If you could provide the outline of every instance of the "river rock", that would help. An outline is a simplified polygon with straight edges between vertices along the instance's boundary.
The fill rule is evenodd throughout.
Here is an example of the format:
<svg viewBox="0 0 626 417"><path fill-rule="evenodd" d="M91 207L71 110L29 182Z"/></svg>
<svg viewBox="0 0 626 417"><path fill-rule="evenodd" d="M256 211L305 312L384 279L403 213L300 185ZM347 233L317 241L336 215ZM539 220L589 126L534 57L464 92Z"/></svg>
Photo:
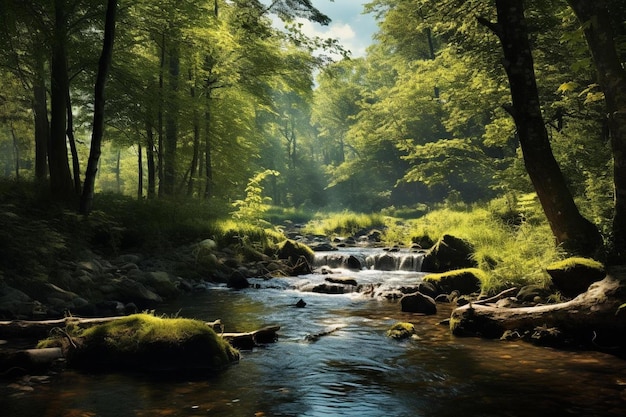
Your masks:
<svg viewBox="0 0 626 417"><path fill-rule="evenodd" d="M22 318L27 318L31 316L33 309L33 300L25 293L19 290L4 284L0 284L0 317L7 319Z"/></svg>
<svg viewBox="0 0 626 417"><path fill-rule="evenodd" d="M236 290L248 288L250 285L246 277L239 271L234 271L229 278L227 283L227 287L230 288L236 289Z"/></svg>
<svg viewBox="0 0 626 417"><path fill-rule="evenodd" d="M129 302L134 302L141 308L150 308L163 301L162 297L145 287L142 283L127 278L123 278L113 284L113 290L111 295L111 299L118 300L124 303Z"/></svg>
<svg viewBox="0 0 626 417"><path fill-rule="evenodd" d="M412 294L408 294L402 297L400 301L401 305L401 311L405 312L418 313L428 315L432 315L437 313L437 309L435 300L430 297L418 292Z"/></svg>
<svg viewBox="0 0 626 417"><path fill-rule="evenodd" d="M138 280L140 282L146 286L149 287L160 296L166 299L176 298L180 293L180 292L173 282L173 277L165 271L156 271L154 272L147 272L142 274Z"/></svg>
<svg viewBox="0 0 626 417"><path fill-rule="evenodd" d="M346 285L357 286L357 282L356 279L348 277L327 277L326 276L325 281L330 283Z"/></svg>
<svg viewBox="0 0 626 417"><path fill-rule="evenodd" d="M465 240L446 234L426 253L422 263L422 271L431 272L444 272L456 269L477 267L476 263L472 258L474 251L473 246Z"/></svg>
<svg viewBox="0 0 626 417"><path fill-rule="evenodd" d="M563 295L570 298L573 298L587 291L590 285L601 280L606 276L606 271L601 263L585 258L570 258L563 261L551 264L546 269L552 280L554 287Z"/></svg>

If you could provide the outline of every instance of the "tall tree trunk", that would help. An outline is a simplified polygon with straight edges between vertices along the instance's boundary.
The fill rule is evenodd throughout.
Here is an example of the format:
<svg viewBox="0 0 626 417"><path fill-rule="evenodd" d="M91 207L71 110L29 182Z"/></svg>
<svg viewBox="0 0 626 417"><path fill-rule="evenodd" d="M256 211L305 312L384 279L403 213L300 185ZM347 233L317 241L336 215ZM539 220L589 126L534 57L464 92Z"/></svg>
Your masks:
<svg viewBox="0 0 626 417"><path fill-rule="evenodd" d="M70 147L70 151L72 158L72 168L74 189L76 194L80 194L81 190L80 175L80 163L77 150L75 137L74 137L73 114L71 103L71 98L69 88L69 84L66 94L67 127L66 133Z"/></svg>
<svg viewBox="0 0 626 417"><path fill-rule="evenodd" d="M50 127L48 118L47 97L45 79L44 57L38 51L35 55L35 69L33 89L33 104L32 102L35 130L35 178L40 181L46 179L48 172L48 143L50 139Z"/></svg>
<svg viewBox="0 0 626 417"><path fill-rule="evenodd" d="M205 184L204 197L206 199L210 199L213 195L213 180L212 159L211 134L210 111L208 110L209 100L207 97L207 109L205 113L205 127L204 131L205 135L205 176L206 180Z"/></svg>
<svg viewBox="0 0 626 417"><path fill-rule="evenodd" d="M81 198L79 212L86 215L90 213L93 203L95 180L101 153L101 144L104 131L105 87L107 76L111 65L114 43L116 20L117 4L117 0L108 0L105 21L105 27L103 45L101 54L98 65L98 69L94 91L94 113L90 153L85 178L84 190Z"/></svg>
<svg viewBox="0 0 626 417"><path fill-rule="evenodd" d="M138 142L138 178L137 197L138 199L142 199L143 195L143 166L142 149L141 142Z"/></svg>
<svg viewBox="0 0 626 417"><path fill-rule="evenodd" d="M10 128L11 132L13 141L13 147L12 145L14 156L14 163L15 175L15 179L18 180L20 179L20 162L19 143L14 127L12 122L11 121Z"/></svg>
<svg viewBox="0 0 626 417"><path fill-rule="evenodd" d="M168 196L175 195L177 145L178 135L178 108L176 95L178 90L178 78L180 70L180 64L178 46L174 45L170 48L169 59L169 95L168 106L165 119L165 135L163 153L163 194Z"/></svg>
<svg viewBox="0 0 626 417"><path fill-rule="evenodd" d="M613 233L610 251L609 262L613 264L626 264L626 71L622 65L616 49L615 38L606 1L602 0L568 0L569 5L574 11L583 27L586 40L598 74L598 82L604 94L607 111L607 124L609 129L614 165L614 204Z"/></svg>
<svg viewBox="0 0 626 417"><path fill-rule="evenodd" d="M147 195L148 199L153 199L156 195L156 182L155 159L154 153L155 149L154 136L152 125L148 115L146 123L146 131L147 139L146 152L148 175L148 188Z"/></svg>
<svg viewBox="0 0 626 417"><path fill-rule="evenodd" d="M121 151L119 148L117 152L116 165L116 171L115 169L116 177L116 191L119 195L121 192Z"/></svg>
<svg viewBox="0 0 626 417"><path fill-rule="evenodd" d="M196 91L196 87L193 83L190 92L191 98L194 99L193 122L193 153L190 168L190 172L187 190L187 196L192 197L194 190L194 181L196 177L199 157L200 137L200 122L197 109L195 105ZM190 82L194 83L194 78L191 69L189 72L189 78Z"/></svg>
<svg viewBox="0 0 626 417"><path fill-rule="evenodd" d="M66 31L65 0L54 0L54 32L52 43L51 74L51 113L50 140L48 152L51 190L53 196L64 201L70 201L75 196L70 172L66 141L66 96L69 84L67 69L66 44Z"/></svg>
<svg viewBox="0 0 626 417"><path fill-rule="evenodd" d="M562 244L564 249L571 253L586 256L599 256L602 249L602 238L597 228L580 214L565 181L559 166L554 157L542 115L534 70L534 64L528 36L528 30L524 12L523 0L496 0L498 22L493 23L480 18L480 22L491 29L499 37L504 53L504 67L508 76L513 104L507 109L514 118L523 154L525 166L558 244Z"/></svg>
<svg viewBox="0 0 626 417"><path fill-rule="evenodd" d="M163 123L164 115L164 84L165 60L166 58L166 37L164 31L161 37L161 50L159 70L159 93L157 119L157 169L159 185L158 192L159 197L163 195L164 179L164 161L163 157L164 153L163 139L164 133Z"/></svg>

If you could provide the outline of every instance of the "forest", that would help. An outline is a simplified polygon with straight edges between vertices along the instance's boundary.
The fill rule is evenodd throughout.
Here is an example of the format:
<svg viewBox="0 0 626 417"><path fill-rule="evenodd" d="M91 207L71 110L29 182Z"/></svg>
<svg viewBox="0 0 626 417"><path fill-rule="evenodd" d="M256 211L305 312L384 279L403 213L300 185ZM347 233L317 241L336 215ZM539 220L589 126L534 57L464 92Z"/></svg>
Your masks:
<svg viewBox="0 0 626 417"><path fill-rule="evenodd" d="M501 196L512 202L522 195L536 191L559 243L581 237L587 246L602 245L596 227L619 260L623 255L623 226L620 192L622 186L622 113L625 6L618 1L521 2L451 1L447 2L379 0L368 3L366 12L375 14L380 27L366 57L353 59L334 39L307 38L299 28L298 17L326 24L329 19L307 1L203 1L167 2L5 1L1 5L2 92L0 112L3 177L23 181L49 182L53 198L73 203L87 214L94 193L109 192L137 198L209 200L223 206L244 198L248 180L263 172L270 172L263 181L263 194L276 207L307 210L375 212L388 208L430 207L445 202L483 203ZM507 37L521 42L502 52ZM285 21L284 30L272 22Z"/></svg>
<svg viewBox="0 0 626 417"><path fill-rule="evenodd" d="M554 404L527 406L535 415L562 411L567 394L557 387L587 378L598 378L589 386L610 397L603 406L608 410L624 409L626 394L622 378L607 388L606 363L618 374L626 357L626 3L621 0L372 0L364 3L363 13L374 16L379 28L364 55L356 57L336 39L312 36L305 30L305 22L325 26L332 23L317 0L0 0L0 320L38 319L30 324L0 321L0 339L31 329L37 338L51 336L27 355L58 354L83 363L88 369L198 367L215 373L240 360L232 340L244 338L259 382L249 392L227 384L220 388L222 415L308 415L288 408L308 398L284 387L302 384L302 393L325 386L300 377L303 368L339 380L359 374L363 380L346 382L352 391L366 390L382 379L380 403L414 404L414 374L404 384L405 362L423 372L428 382L420 388L435 399L467 389L469 403L475 395L471 383L481 384L486 396L496 385L536 395L538 381L548 375L543 367L564 366L549 376L563 379L545 390L556 390ZM613 354L608 358L532 350L535 362L516 343L504 348L491 345L456 345L448 335L521 340ZM383 252L371 257L354 252L325 256L328 262L319 272L315 253L347 248ZM505 393L476 407L484 412L491 400L517 415ZM582 396L579 415L606 415ZM410 269L376 267L376 260L413 262ZM194 322L177 316L190 310L198 315L222 314ZM244 404L246 395L258 396L245 414L229 413ZM389 302L361 306L352 293ZM558 284L559 273L582 270L577 279ZM179 388L165 385L164 393L147 395L156 403ZM344 396L339 381L323 392ZM509 379L511 363L528 372ZM266 400L273 377L285 378ZM426 308L405 309L405 302L426 302ZM391 316L410 321L397 323L385 334ZM400 287L382 291L389 281L402 280ZM398 380L383 377L392 368L402 375ZM0 349L0 375L4 375L5 348ZM443 376L429 369L431 353ZM74 411L71 396L64 397L67 414ZM395 361L385 362L379 370L382 351ZM172 404L154 406L165 416ZM263 313L282 322L268 325ZM329 261L340 259L341 275ZM84 389L82 383L71 383L72 389Z"/></svg>

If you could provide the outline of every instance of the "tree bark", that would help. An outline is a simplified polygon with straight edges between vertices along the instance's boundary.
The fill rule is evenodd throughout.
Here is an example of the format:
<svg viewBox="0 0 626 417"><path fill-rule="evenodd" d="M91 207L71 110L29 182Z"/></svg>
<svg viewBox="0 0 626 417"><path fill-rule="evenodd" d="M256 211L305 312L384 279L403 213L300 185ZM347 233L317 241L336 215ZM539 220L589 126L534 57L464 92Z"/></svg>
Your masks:
<svg viewBox="0 0 626 417"><path fill-rule="evenodd" d="M205 115L205 127L204 131L205 137L205 184L204 197L206 200L210 199L213 195L213 176L212 157L211 134L211 126L210 119L211 115L208 106ZM207 106L211 105L210 104L210 100L211 99L207 98Z"/></svg>
<svg viewBox="0 0 626 417"><path fill-rule="evenodd" d="M180 69L180 62L178 46L175 45L171 47L169 55L169 101L166 113L165 122L165 135L163 153L163 188L162 186L163 195L170 196L175 195L176 171L177 143L178 139L178 108L176 95L178 90L178 80Z"/></svg>
<svg viewBox="0 0 626 417"><path fill-rule="evenodd" d="M72 200L74 196L74 191L70 172L66 141L66 96L69 86L69 81L67 71L66 45L67 37L66 33L67 29L64 0L54 0L54 33L52 43L51 74L51 113L50 140L48 152L51 193L54 197L64 201Z"/></svg>
<svg viewBox="0 0 626 417"><path fill-rule="evenodd" d="M74 135L73 114L71 103L71 97L68 84L68 89L66 92L66 99L67 123L66 134L70 147L70 151L72 158L72 168L74 190L76 194L81 194L80 171L80 163Z"/></svg>
<svg viewBox="0 0 626 417"><path fill-rule="evenodd" d="M148 175L148 186L147 195L148 199L153 199L156 195L156 180L155 157L154 155L155 151L154 135L151 121L148 116L146 123L146 133L147 137L146 152Z"/></svg>
<svg viewBox="0 0 626 417"><path fill-rule="evenodd" d="M482 19L478 20L490 29L499 37L504 53L504 65L509 81L513 105L507 109L514 119L522 150L526 169L538 196L557 243L570 253L585 256L600 257L603 247L603 241L597 228L580 214L569 190L559 166L554 157L542 115L537 85L534 70L534 64L528 36L528 30L524 12L523 0L496 0L498 21L494 23Z"/></svg>
<svg viewBox="0 0 626 417"><path fill-rule="evenodd" d="M143 195L143 159L142 154L143 150L142 149L141 142L138 142L138 161L137 159L138 167L138 178L137 197L138 199L142 199Z"/></svg>
<svg viewBox="0 0 626 417"><path fill-rule="evenodd" d="M44 58L40 52L35 52L35 70L33 88L33 104L32 102L35 130L35 178L40 181L45 180L48 174L48 143L50 139L50 127L48 118L47 99L45 80Z"/></svg>
<svg viewBox="0 0 626 417"><path fill-rule="evenodd" d="M616 264L626 264L626 72L618 55L611 21L606 0L568 0L569 5L574 11L584 30L585 37L597 72L598 82L604 94L607 112L607 122L609 130L614 164L614 211L612 244L610 250L609 263Z"/></svg>
<svg viewBox="0 0 626 417"><path fill-rule="evenodd" d="M111 66L115 33L117 5L117 0L108 0L105 21L105 26L103 46L98 65L98 69L94 92L94 113L90 153L85 178L84 190L81 198L79 211L83 214L88 215L91 211L93 203L95 183L96 176L101 153L101 146L104 130L105 90L105 86L108 73Z"/></svg>

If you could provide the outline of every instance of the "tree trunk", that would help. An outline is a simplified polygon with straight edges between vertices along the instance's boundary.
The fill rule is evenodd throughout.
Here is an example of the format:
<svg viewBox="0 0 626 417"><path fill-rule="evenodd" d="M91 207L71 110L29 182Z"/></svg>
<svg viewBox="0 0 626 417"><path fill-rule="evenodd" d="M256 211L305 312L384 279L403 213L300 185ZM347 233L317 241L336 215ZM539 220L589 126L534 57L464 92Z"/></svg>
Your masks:
<svg viewBox="0 0 626 417"><path fill-rule="evenodd" d="M626 71L622 65L616 49L615 36L605 0L568 0L569 5L574 11L584 30L585 37L597 71L599 85L604 93L607 112L607 122L609 130L614 164L614 183L615 193L612 244L610 250L609 262L615 264L626 264Z"/></svg>
<svg viewBox="0 0 626 417"><path fill-rule="evenodd" d="M137 197L138 199L142 199L143 195L143 168L142 147L140 141L138 144L138 178Z"/></svg>
<svg viewBox="0 0 626 417"><path fill-rule="evenodd" d="M71 98L69 88L69 84L66 94L67 127L66 133L70 147L70 151L72 158L72 168L74 189L76 194L81 194L80 171L80 163L77 150L75 137L74 137L73 114L71 103Z"/></svg>
<svg viewBox="0 0 626 417"><path fill-rule="evenodd" d="M200 123L197 109L194 102L193 121L193 151L190 169L190 173L187 190L187 196L192 198L194 190L194 181L196 177L198 166L200 139ZM195 101L196 95L196 87L194 83L190 91L191 98ZM194 78L191 69L189 72L189 78L190 82L194 82Z"/></svg>
<svg viewBox="0 0 626 417"><path fill-rule="evenodd" d="M146 152L148 175L148 188L147 195L148 199L153 199L156 195L156 181L155 160L154 153L155 150L154 135L152 127L152 124L148 116L146 123L146 133L147 137Z"/></svg>
<svg viewBox="0 0 626 417"><path fill-rule="evenodd" d="M524 14L523 0L496 0L498 22L493 23L480 18L480 22L491 29L499 37L504 53L504 67L508 76L513 104L507 110L514 118L523 154L525 166L558 244L570 253L585 256L597 257L601 255L602 247L602 238L597 228L580 214L569 190L559 166L554 157L542 115L534 69L534 65L528 35L528 29Z"/></svg>
<svg viewBox="0 0 626 417"><path fill-rule="evenodd" d="M159 69L159 93L157 119L157 163L158 185L159 183L158 194L160 198L163 194L164 164L163 154L164 154L163 138L164 134L163 135L164 92L164 81L165 61L166 55L165 51L166 45L166 37L164 32L161 37L161 51Z"/></svg>
<svg viewBox="0 0 626 417"><path fill-rule="evenodd" d="M178 46L174 45L171 49L169 55L169 97L165 120L165 136L163 152L163 194L167 196L175 195L177 145L178 135L178 108L176 95L178 90L178 78L180 70L180 64Z"/></svg>
<svg viewBox="0 0 626 417"><path fill-rule="evenodd" d="M48 143L50 139L50 127L48 118L47 99L45 80L44 58L40 53L36 53L35 60L35 70L33 90L33 104L32 102L35 130L35 178L40 181L46 179L48 172Z"/></svg>
<svg viewBox="0 0 626 417"><path fill-rule="evenodd" d="M204 131L205 135L205 174L206 180L205 185L204 198L208 200L213 196L213 179L212 160L211 133L210 129L211 127L210 118L211 116L208 108L205 113L205 127ZM207 106L211 105L207 97Z"/></svg>
<svg viewBox="0 0 626 417"><path fill-rule="evenodd" d="M91 144L89 157L85 179L85 183L83 192L80 203L80 213L87 215L91 212L94 196L95 180L101 153L101 145L104 131L105 87L107 76L111 65L115 33L117 5L117 0L108 0L105 21L105 26L103 46L98 65L98 69L94 92L94 113Z"/></svg>
<svg viewBox="0 0 626 417"><path fill-rule="evenodd" d="M14 163L15 175L15 179L18 180L20 179L20 173L19 175L20 167L20 163L19 142L13 126L12 121L10 125L10 126L13 142Z"/></svg>
<svg viewBox="0 0 626 417"><path fill-rule="evenodd" d="M54 32L52 43L51 74L51 112L50 141L48 151L51 193L54 197L64 201L70 201L75 196L70 172L66 141L66 96L69 86L67 70L66 45L67 41L66 31L65 0L54 0Z"/></svg>

